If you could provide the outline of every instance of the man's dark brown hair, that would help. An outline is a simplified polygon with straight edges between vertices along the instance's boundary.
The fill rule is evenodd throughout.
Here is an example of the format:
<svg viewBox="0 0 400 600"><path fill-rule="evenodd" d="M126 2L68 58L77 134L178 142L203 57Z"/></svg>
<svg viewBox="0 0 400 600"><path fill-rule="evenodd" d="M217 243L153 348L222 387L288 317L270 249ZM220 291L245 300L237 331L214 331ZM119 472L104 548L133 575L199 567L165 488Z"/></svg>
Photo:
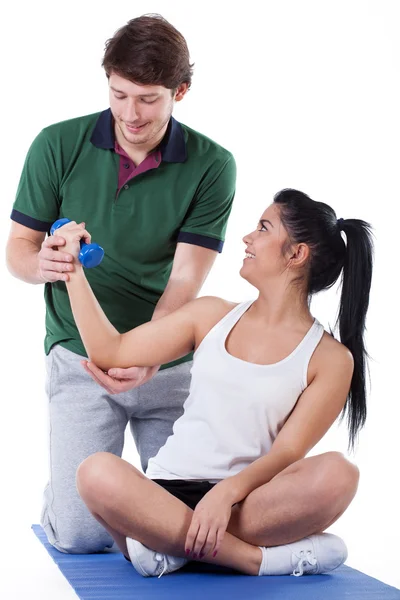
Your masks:
<svg viewBox="0 0 400 600"><path fill-rule="evenodd" d="M104 58L102 64L108 77L114 72L118 75L137 84L146 85L161 85L174 91L181 83L187 83L190 88L194 64L190 64L188 48L184 37L166 20L159 14L149 14L131 20L121 28L106 42Z"/></svg>

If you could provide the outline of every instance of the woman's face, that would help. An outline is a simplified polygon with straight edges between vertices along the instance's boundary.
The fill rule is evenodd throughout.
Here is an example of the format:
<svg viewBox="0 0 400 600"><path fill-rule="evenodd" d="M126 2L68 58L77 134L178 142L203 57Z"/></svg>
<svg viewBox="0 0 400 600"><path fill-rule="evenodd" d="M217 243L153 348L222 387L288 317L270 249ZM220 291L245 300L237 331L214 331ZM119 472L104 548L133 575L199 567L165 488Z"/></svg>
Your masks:
<svg viewBox="0 0 400 600"><path fill-rule="evenodd" d="M282 251L285 244L288 240L288 235L280 219L278 206L272 203L264 212L261 217L257 227L253 232L246 235L243 240L246 245L246 254L239 274L250 283L259 289L264 286L267 280L275 279L283 274L287 268L289 260L289 255L284 256Z"/></svg>

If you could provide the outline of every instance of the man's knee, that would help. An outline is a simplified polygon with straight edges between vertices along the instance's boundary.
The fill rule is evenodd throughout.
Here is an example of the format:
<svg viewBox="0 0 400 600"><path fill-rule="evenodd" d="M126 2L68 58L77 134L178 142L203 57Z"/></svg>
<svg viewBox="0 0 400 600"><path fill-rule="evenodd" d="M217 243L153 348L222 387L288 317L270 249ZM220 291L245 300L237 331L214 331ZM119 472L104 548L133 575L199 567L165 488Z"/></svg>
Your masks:
<svg viewBox="0 0 400 600"><path fill-rule="evenodd" d="M63 515L56 516L54 524L47 520L47 522L42 524L50 544L61 552L69 554L83 554L101 552L112 546L113 540L106 530L90 515L83 520L81 515L77 518L67 512Z"/></svg>
<svg viewBox="0 0 400 600"><path fill-rule="evenodd" d="M86 554L102 552L113 545L113 539L103 528L103 532L94 532L86 536L80 531L73 534L70 533L63 538L62 536L54 545L59 551L69 554Z"/></svg>

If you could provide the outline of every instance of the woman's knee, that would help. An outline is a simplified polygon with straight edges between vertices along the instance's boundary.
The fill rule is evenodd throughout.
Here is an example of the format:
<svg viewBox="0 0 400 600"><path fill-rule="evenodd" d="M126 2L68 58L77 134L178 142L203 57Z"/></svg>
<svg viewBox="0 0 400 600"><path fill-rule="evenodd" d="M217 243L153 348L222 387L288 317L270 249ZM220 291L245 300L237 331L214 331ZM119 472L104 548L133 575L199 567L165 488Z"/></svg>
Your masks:
<svg viewBox="0 0 400 600"><path fill-rule="evenodd" d="M85 459L78 467L76 477L77 488L80 495L87 504L99 499L103 502L108 495L112 494L118 478L118 466L121 459L113 454L105 452L98 452Z"/></svg>
<svg viewBox="0 0 400 600"><path fill-rule="evenodd" d="M357 490L359 479L359 471L358 467L345 458L344 455L338 452L328 452L320 456L321 461L317 473L317 479L320 485L321 492L325 495L327 500L331 502L335 500L340 504L348 505L353 498Z"/></svg>

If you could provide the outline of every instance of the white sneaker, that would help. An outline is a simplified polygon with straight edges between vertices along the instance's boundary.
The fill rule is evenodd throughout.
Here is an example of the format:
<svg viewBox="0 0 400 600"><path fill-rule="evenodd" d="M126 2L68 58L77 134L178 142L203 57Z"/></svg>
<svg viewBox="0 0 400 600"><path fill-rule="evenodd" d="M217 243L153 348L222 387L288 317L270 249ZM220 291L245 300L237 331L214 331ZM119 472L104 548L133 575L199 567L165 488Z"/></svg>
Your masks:
<svg viewBox="0 0 400 600"><path fill-rule="evenodd" d="M139 574L145 577L156 576L161 577L162 575L170 573L177 570L185 565L189 561L186 559L172 556L153 551L134 539L127 537L126 541L129 557L134 567Z"/></svg>
<svg viewBox="0 0 400 600"><path fill-rule="evenodd" d="M273 547L261 547L263 555L259 575L287 575L292 574L296 576L300 576L304 574L318 574L331 571L343 564L347 558L347 549L343 540L337 536L327 533L312 535L294 543Z"/></svg>

